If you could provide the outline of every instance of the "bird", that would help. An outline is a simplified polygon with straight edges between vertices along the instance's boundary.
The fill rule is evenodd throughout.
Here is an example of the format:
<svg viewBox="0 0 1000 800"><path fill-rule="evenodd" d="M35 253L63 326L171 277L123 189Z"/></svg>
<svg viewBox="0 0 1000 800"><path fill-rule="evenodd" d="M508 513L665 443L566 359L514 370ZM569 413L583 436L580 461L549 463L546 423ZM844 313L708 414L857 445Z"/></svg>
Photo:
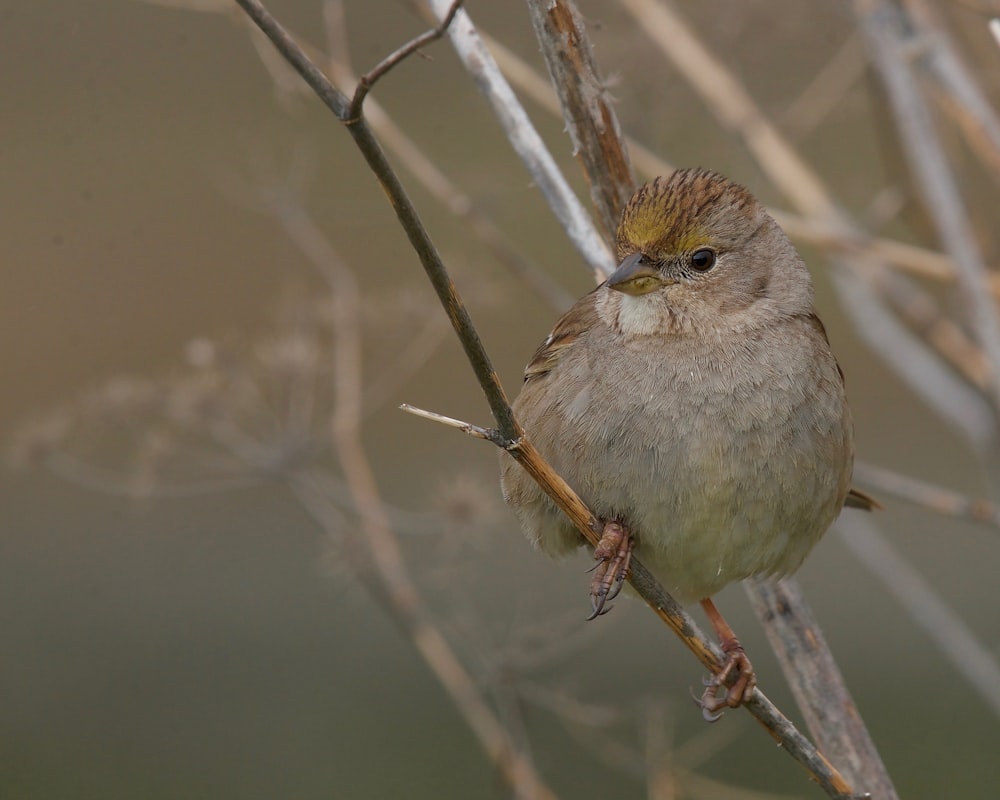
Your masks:
<svg viewBox="0 0 1000 800"><path fill-rule="evenodd" d="M777 579L795 572L845 505L872 510L878 503L851 485L855 444L844 378L815 307L811 276L789 238L748 189L709 169L684 168L639 187L624 206L615 239L619 267L603 282L562 315L528 363L513 411L528 440L579 495L603 526L591 588L592 618L603 614L625 578L633 552L680 604L700 603L717 634L726 661L697 700L709 722L751 698L757 675L740 642L711 599L730 583L753 577ZM530 540L549 556L563 555L586 543L575 527L509 453L501 452L501 490Z"/></svg>

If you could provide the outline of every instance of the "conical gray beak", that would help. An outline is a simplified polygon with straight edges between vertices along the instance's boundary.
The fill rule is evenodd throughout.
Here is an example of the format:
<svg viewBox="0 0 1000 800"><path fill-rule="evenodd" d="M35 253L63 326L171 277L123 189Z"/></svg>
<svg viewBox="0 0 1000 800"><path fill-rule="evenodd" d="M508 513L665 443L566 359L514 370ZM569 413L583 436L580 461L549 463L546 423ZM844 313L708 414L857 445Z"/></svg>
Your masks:
<svg viewBox="0 0 1000 800"><path fill-rule="evenodd" d="M606 282L607 287L623 293L635 296L645 294L655 290L666 283L662 274L656 267L644 261L642 253L633 253L626 257Z"/></svg>

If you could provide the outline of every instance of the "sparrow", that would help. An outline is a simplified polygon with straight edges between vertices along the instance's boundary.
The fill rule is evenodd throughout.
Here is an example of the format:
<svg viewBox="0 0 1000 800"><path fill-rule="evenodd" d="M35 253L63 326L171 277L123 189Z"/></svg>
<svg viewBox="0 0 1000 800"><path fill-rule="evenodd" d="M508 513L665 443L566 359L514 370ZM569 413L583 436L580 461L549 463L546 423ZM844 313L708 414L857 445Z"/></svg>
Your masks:
<svg viewBox="0 0 1000 800"><path fill-rule="evenodd" d="M522 389L512 408L527 437L604 525L596 556L600 563L591 586L593 617L603 614L625 578L633 551L679 603L700 602L717 633L726 659L723 669L709 680L699 703L710 722L751 697L757 679L742 646L710 598L729 584L749 577L778 578L796 570L846 504L871 510L876 502L851 486L854 451L853 425L841 371L816 310L810 273L785 233L747 189L714 172L697 168L680 170L640 187L624 207L616 236L618 269L560 318L526 367ZM502 491L530 540L548 555L562 555L586 543L579 532L510 455L501 453Z"/></svg>

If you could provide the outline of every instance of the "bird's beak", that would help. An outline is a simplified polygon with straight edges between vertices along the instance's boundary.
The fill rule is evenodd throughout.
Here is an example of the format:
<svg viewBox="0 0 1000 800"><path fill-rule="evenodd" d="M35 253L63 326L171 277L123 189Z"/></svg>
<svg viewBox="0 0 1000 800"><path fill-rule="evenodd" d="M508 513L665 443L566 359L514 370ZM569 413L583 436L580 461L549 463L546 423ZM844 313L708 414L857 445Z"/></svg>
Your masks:
<svg viewBox="0 0 1000 800"><path fill-rule="evenodd" d="M643 253L633 253L625 258L614 273L607 279L606 284L608 288L630 295L637 296L651 292L663 285L667 282L661 272L653 266L647 263L643 263Z"/></svg>

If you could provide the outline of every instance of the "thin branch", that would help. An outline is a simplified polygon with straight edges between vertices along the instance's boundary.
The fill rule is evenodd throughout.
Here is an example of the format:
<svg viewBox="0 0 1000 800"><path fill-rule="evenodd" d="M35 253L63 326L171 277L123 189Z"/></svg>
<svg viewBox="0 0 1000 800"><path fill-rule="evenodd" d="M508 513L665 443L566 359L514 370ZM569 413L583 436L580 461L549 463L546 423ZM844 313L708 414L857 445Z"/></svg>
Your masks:
<svg viewBox="0 0 1000 800"><path fill-rule="evenodd" d="M438 202L458 218L467 221L475 235L505 267L545 300L554 310L562 312L576 300L535 263L523 254L516 245L476 203L473 199L450 179L393 120L381 104L370 95L365 102L365 119L384 145ZM327 0L324 4L331 78L342 86L352 85L356 80L351 71L342 0Z"/></svg>
<svg viewBox="0 0 1000 800"><path fill-rule="evenodd" d="M634 176L611 99L597 71L583 21L574 3L563 0L528 0L527 4L533 25L554 86L559 94L574 152L589 183L591 198L608 239L613 239L622 209L636 188Z"/></svg>
<svg viewBox="0 0 1000 800"><path fill-rule="evenodd" d="M557 475L522 434L480 340L443 265L404 190L363 118L351 117L347 97L333 86L257 0L236 0L244 10L345 125L391 201L399 219L454 326L493 411L505 448L552 498L590 542L598 543L597 521L569 486ZM832 798L850 798L855 796L846 780L757 688L746 706L790 756L799 762ZM705 666L717 673L723 664L721 651L699 630L689 615L665 592L639 560L633 558L630 582L635 589ZM346 464L358 464L355 475L358 506L362 513L370 511L376 523L384 513L376 506L376 492L370 470L356 460L364 456L340 428L342 422L334 425L334 435ZM448 34L453 35L457 26L462 31L455 37L466 49L475 35L467 16L459 11ZM509 762L488 748L503 768L512 768ZM518 785L518 776L507 774L513 785ZM343 398L348 408L358 400ZM485 732L475 727L482 741ZM431 658L435 653L428 651L424 658ZM399 569L390 562L386 568Z"/></svg>
<svg viewBox="0 0 1000 800"><path fill-rule="evenodd" d="M520 435L508 403L485 349L430 237L399 179L364 119L352 117L348 100L309 59L288 33L258 0L237 0L240 6L271 41L283 56L346 127L381 186L389 198L399 221L441 302L445 307L500 429L510 440Z"/></svg>
<svg viewBox="0 0 1000 800"><path fill-rule="evenodd" d="M383 59L372 69L360 77L350 104L350 118L348 122L355 120L360 116L362 105L369 92L379 80L393 68L421 48L441 38L452 22L461 5L464 0L454 0L438 25L431 30L411 40Z"/></svg>
<svg viewBox="0 0 1000 800"><path fill-rule="evenodd" d="M784 618L783 625L765 625L765 631L811 731L824 731L820 742L834 762L845 766L847 774L866 776L864 789L872 798L891 798L897 795L887 771L871 770L870 764L881 764L877 749L860 715L829 648L796 580L791 577L774 583L766 581L745 582L746 592L758 616L765 619L776 612ZM808 657L803 657L795 651L806 647L810 652ZM802 673L791 675L788 671L794 667Z"/></svg>
<svg viewBox="0 0 1000 800"><path fill-rule="evenodd" d="M539 135L502 74L491 54L478 35L467 13L461 9L448 33L456 52L482 94L486 97L505 133L573 244L600 281L614 270L614 260L606 243L596 232L587 213L559 170ZM446 11L445 0L428 0L439 20Z"/></svg>
<svg viewBox="0 0 1000 800"><path fill-rule="evenodd" d="M858 481L884 495L891 495L938 514L962 518L1000 528L1000 505L984 498L974 498L898 472L859 461L855 466L855 477Z"/></svg>
<svg viewBox="0 0 1000 800"><path fill-rule="evenodd" d="M996 715L1000 716L1000 665L989 649L983 646L960 616L944 602L930 584L889 544L875 525L861 515L854 515L848 519L843 517L834 527L862 566L870 571L879 585L887 589L906 610L908 615L937 646L941 653L972 686L978 701L988 706Z"/></svg>
<svg viewBox="0 0 1000 800"><path fill-rule="evenodd" d="M1000 318L990 291L988 273L982 258L957 185L938 135L929 108L912 73L911 60L908 55L916 44L916 34L907 16L895 4L874 0L863 2L856 0L852 5L868 46L870 56L883 82L911 170L929 206L940 239L956 263L962 298L971 315L971 322L980 345L988 355L990 367L988 392L996 411L1000 411Z"/></svg>
<svg viewBox="0 0 1000 800"><path fill-rule="evenodd" d="M459 430L474 437L490 441L495 443L498 435L495 430L486 429L479 426L437 413L418 408L408 404L401 404L400 409L415 416L434 421Z"/></svg>

